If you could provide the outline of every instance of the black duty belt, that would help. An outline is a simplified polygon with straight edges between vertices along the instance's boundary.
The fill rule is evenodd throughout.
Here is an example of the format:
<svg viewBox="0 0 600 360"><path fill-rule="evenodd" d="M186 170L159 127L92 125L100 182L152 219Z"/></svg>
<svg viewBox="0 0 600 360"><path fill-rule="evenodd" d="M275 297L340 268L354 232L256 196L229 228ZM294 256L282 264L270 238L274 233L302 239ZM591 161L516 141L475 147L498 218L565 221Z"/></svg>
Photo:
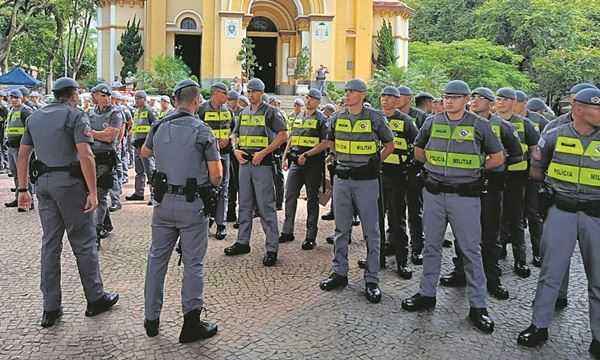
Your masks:
<svg viewBox="0 0 600 360"><path fill-rule="evenodd" d="M176 185L168 184L167 187L166 192L170 194L181 195L185 195L185 186L183 185Z"/></svg>
<svg viewBox="0 0 600 360"><path fill-rule="evenodd" d="M362 168L339 169L335 168L335 174L338 178L346 180L346 179L357 180L373 180L378 178L378 172L375 171L369 172Z"/></svg>
<svg viewBox="0 0 600 360"><path fill-rule="evenodd" d="M427 178L425 181L425 186L428 192L433 194L446 193L457 194L461 196L470 197L480 197L483 190L482 182L478 181L464 184L446 184Z"/></svg>
<svg viewBox="0 0 600 360"><path fill-rule="evenodd" d="M584 201L565 196L558 193L556 193L554 199L554 203L556 207L560 210L572 213L575 213L580 211L591 217L596 217L600 218L600 200L594 200L596 201L588 200Z"/></svg>

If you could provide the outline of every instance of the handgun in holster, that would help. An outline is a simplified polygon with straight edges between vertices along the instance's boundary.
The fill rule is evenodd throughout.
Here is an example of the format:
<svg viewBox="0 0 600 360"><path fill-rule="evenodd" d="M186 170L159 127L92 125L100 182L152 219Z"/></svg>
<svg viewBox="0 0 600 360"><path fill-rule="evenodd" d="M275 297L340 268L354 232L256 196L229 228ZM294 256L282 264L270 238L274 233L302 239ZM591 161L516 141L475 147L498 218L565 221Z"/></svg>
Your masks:
<svg viewBox="0 0 600 360"><path fill-rule="evenodd" d="M298 165L299 153L293 150L292 150L288 152L287 156L288 162L288 166L292 164L290 163L296 163L294 164Z"/></svg>
<svg viewBox="0 0 600 360"><path fill-rule="evenodd" d="M555 192L553 188L549 185L545 183L541 183L538 187L539 211L543 219L545 220L548 214L549 209L554 205L555 199Z"/></svg>
<svg viewBox="0 0 600 360"><path fill-rule="evenodd" d="M217 207L218 203L219 195L222 189L222 186L215 187L209 186L211 187L203 187L198 190L199 195L203 202L204 206L204 212L205 216L212 217L216 216Z"/></svg>
<svg viewBox="0 0 600 360"><path fill-rule="evenodd" d="M192 202L196 200L198 191L198 186L197 179L195 178L187 178L186 180L186 184L184 188L184 192L185 196L187 202Z"/></svg>
<svg viewBox="0 0 600 360"><path fill-rule="evenodd" d="M159 203L163 200L164 196L167 191L168 186L168 182L167 175L161 172L155 171L152 176L152 182L154 193L154 200Z"/></svg>

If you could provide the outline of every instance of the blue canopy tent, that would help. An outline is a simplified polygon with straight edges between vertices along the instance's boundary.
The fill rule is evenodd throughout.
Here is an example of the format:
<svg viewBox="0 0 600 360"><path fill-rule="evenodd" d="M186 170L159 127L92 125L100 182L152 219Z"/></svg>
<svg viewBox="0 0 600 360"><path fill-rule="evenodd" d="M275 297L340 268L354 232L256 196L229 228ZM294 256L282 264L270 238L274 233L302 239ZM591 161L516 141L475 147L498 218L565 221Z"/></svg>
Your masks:
<svg viewBox="0 0 600 360"><path fill-rule="evenodd" d="M0 85L19 85L29 87L34 87L42 84L42 82L33 78L22 69L20 67L16 67L7 73L0 76Z"/></svg>

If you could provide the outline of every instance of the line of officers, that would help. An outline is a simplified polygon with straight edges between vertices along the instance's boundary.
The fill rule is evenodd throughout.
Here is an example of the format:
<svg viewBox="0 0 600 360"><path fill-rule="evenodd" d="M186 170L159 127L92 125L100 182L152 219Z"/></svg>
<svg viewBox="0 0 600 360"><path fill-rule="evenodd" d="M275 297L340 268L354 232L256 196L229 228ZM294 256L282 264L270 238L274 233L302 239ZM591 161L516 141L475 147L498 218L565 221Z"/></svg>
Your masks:
<svg viewBox="0 0 600 360"><path fill-rule="evenodd" d="M139 114L133 123L134 133L146 135L135 153L142 161L154 160L154 175L144 170L152 178L153 220L145 289L145 326L148 336L158 335L165 274L171 254L179 238L184 265L182 300L184 319L180 342L190 342L216 334L216 324L201 320L204 258L207 247L209 217L215 217L218 238L224 239L230 160L238 160L238 233L236 241L224 250L227 256L249 254L253 218L259 216L265 235L264 266L276 265L279 245L293 240L295 214L301 187L306 186L308 215L303 250L311 250L317 245L318 199L326 152L334 153L332 210L335 218L334 253L331 275L319 283L322 290L331 290L348 285L348 248L355 213L360 219L367 248L367 259L358 264L365 268L365 297L374 304L382 300L378 276L382 251L395 256L399 277L410 279L409 255L414 265L424 264L418 293L402 301L403 310L414 311L435 308L445 231L449 223L455 236L455 271L440 279L443 286L466 286L470 305L469 319L481 332L492 333L495 325L487 311L487 294L506 300L509 292L501 285L498 260L505 255L506 244L512 244L515 274L525 278L531 274L525 257L524 224L526 220L532 237L533 264L541 267L531 326L519 335L518 343L533 347L546 340L553 310L565 306L568 274L575 241L579 241L588 280L592 334L591 352L599 357L600 319L600 268L591 260L600 253L600 244L592 238L600 226L600 91L591 84L578 84L571 89L572 111L549 122L547 106L540 99L527 100L526 94L509 88L472 90L462 81L450 81L444 90L443 111L431 115L411 107L412 91L405 87L386 87L381 94L381 112L365 105L367 86L362 80L350 80L345 87L344 108L328 116L318 110L322 94L313 88L306 97L304 111L296 111L286 120L282 112L264 101L264 83L258 78L248 82L248 107L229 109L226 103L236 97L220 82L211 87L211 99L202 105L198 84L187 79L175 87L175 109L155 124ZM44 243L57 239L56 220L40 213L44 230L42 253L42 291L44 295L43 325L52 325L61 314L60 297L47 301ZM278 150L282 149L282 168L288 171L285 195L285 218L281 234L278 228L274 169ZM73 166L47 157L58 152L45 149L38 151L36 177L53 175ZM82 134L106 145L116 141L120 125L104 122L99 130L92 123ZM97 164L93 170L84 165L77 132L74 137L87 190L86 209L95 208L92 189L101 167ZM36 144L36 111L27 122L18 159L25 163ZM26 208L30 204L25 164L18 175L19 206ZM99 300L88 301L88 308L109 308L119 297L113 293L103 293ZM381 244L380 215L387 214L389 244ZM78 261L83 283L93 278L101 287L100 273L86 277L81 267L95 266ZM82 240L65 224L71 244ZM419 102L425 106L433 97L421 93ZM41 146L48 137L46 133L38 133ZM97 266L97 251L88 248ZM73 220L62 211L62 223ZM40 184L37 195L41 202L44 197ZM411 238L407 235L407 206ZM216 187L218 196L208 196ZM84 115L79 120L87 128ZM97 171L93 179L87 172Z"/></svg>

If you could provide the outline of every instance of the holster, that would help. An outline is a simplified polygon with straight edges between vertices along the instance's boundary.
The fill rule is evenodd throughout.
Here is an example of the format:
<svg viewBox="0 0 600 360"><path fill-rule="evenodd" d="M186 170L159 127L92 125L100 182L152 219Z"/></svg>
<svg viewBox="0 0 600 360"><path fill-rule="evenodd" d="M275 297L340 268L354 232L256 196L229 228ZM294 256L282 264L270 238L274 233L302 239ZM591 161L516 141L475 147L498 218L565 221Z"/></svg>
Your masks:
<svg viewBox="0 0 600 360"><path fill-rule="evenodd" d="M204 212L205 216L211 217L215 217L216 215L217 206L220 192L221 192L221 187L208 186L210 187L204 187L198 188L197 192L203 202L204 206Z"/></svg>
<svg viewBox="0 0 600 360"><path fill-rule="evenodd" d="M585 201L580 200L570 197L565 196L557 193L554 197L554 201L557 208L563 211L574 213L579 212L584 212L587 216L593 217L600 218L600 201L596 200L596 201L591 200Z"/></svg>
<svg viewBox="0 0 600 360"><path fill-rule="evenodd" d="M184 194L187 202L191 202L195 201L198 190L198 186L197 179L195 178L187 178L186 180L186 184L184 188Z"/></svg>
<svg viewBox="0 0 600 360"><path fill-rule="evenodd" d="M548 214L549 209L554 205L555 197L555 192L553 188L548 184L542 183L538 188L539 211L543 219L545 220Z"/></svg>
<svg viewBox="0 0 600 360"><path fill-rule="evenodd" d="M167 175L161 172L155 171L152 176L151 182L154 190L154 200L159 203L163 201L164 196L167 191L168 183Z"/></svg>
<svg viewBox="0 0 600 360"><path fill-rule="evenodd" d="M452 193L457 194L461 196L468 197L480 197L482 192L484 188L482 181L478 181L470 183L464 184L450 185L438 182L430 178L426 178L424 183L427 191L433 194L448 193Z"/></svg>
<svg viewBox="0 0 600 360"><path fill-rule="evenodd" d="M260 166L269 166L273 165L273 156L272 154L268 154L259 165ZM244 154L242 157L250 163L251 163L254 155L252 154Z"/></svg>
<svg viewBox="0 0 600 360"><path fill-rule="evenodd" d="M297 166L298 164L298 159L300 155L296 151L292 150L290 150L287 155L288 164L295 163Z"/></svg>

